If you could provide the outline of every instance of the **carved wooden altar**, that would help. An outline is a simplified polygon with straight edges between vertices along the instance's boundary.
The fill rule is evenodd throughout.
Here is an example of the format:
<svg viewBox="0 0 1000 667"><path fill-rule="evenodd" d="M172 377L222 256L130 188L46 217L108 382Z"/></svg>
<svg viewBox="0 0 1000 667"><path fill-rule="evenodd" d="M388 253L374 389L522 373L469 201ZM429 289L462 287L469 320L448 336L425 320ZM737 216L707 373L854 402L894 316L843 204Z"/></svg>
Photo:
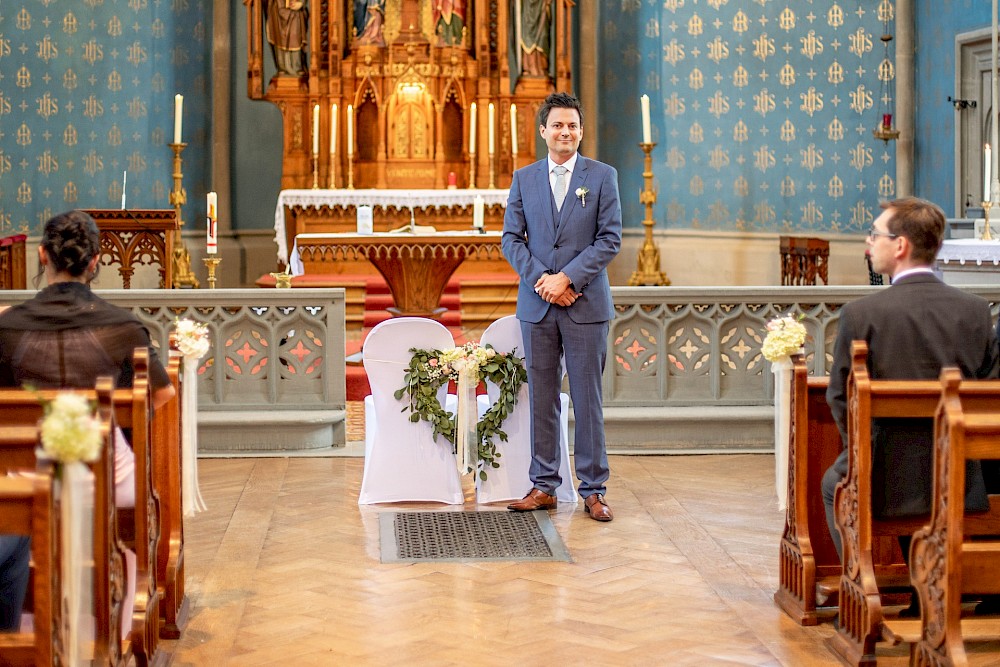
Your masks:
<svg viewBox="0 0 1000 667"><path fill-rule="evenodd" d="M280 108L283 120L282 188L445 188L452 173L457 187L509 187L512 171L535 160L536 114L544 96L556 90L571 91L571 0L302 0L246 0L248 27L248 93L250 98L270 101ZM539 16L541 47L508 49L523 34L524 17ZM470 134L472 103L476 104L474 138ZM520 153L512 152L511 132L515 132ZM511 104L517 105L516 127L512 127ZM305 21L305 45L297 36ZM494 107L491 133L489 105Z"/></svg>
<svg viewBox="0 0 1000 667"><path fill-rule="evenodd" d="M171 258L174 236L178 231L179 226L174 209L150 210L93 209L84 211L93 217L100 231L101 265L109 266L117 264L124 288L129 290L136 265L159 265L160 288L173 288L173 264Z"/></svg>

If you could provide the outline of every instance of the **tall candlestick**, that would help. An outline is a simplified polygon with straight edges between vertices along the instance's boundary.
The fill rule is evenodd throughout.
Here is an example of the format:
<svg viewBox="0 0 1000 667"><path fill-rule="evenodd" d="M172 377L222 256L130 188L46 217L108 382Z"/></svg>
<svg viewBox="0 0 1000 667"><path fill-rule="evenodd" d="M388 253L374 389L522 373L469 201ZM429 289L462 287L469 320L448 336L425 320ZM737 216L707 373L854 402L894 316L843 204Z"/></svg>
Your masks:
<svg viewBox="0 0 1000 667"><path fill-rule="evenodd" d="M207 254L217 254L217 192L209 192L206 197L207 209L207 218L206 222L207 230L207 243L206 250Z"/></svg>
<svg viewBox="0 0 1000 667"><path fill-rule="evenodd" d="M318 155L319 151L319 105L315 104L313 108L312 119L312 151L313 155Z"/></svg>
<svg viewBox="0 0 1000 667"><path fill-rule="evenodd" d="M489 103L488 110L488 150L491 155L495 152L495 108L493 103Z"/></svg>
<svg viewBox="0 0 1000 667"><path fill-rule="evenodd" d="M647 144L652 143L651 138L651 131L650 108L649 99L648 95L644 94L641 97L642 132L643 142Z"/></svg>
<svg viewBox="0 0 1000 667"><path fill-rule="evenodd" d="M511 143L512 153L516 155L518 152L517 119L517 113L516 104L511 104L510 109L511 131Z"/></svg>
<svg viewBox="0 0 1000 667"><path fill-rule="evenodd" d="M984 147L984 191L983 200L990 200L992 179L991 177L992 163L992 153L991 146L988 142Z"/></svg>
<svg viewBox="0 0 1000 667"><path fill-rule="evenodd" d="M477 111L477 104L473 102L470 108L469 152L470 156L476 154L476 133Z"/></svg>
<svg viewBox="0 0 1000 667"><path fill-rule="evenodd" d="M183 96L179 94L175 94L175 106L174 113L175 111L174 124L174 139L173 143L177 144L181 144L181 137L183 105Z"/></svg>
<svg viewBox="0 0 1000 667"><path fill-rule="evenodd" d="M354 153L354 130L353 107L352 105L348 105L347 110L347 154L352 157Z"/></svg>
<svg viewBox="0 0 1000 667"><path fill-rule="evenodd" d="M330 146L330 154L335 156L337 145L337 134L338 112L338 106L335 102L331 108L331 123Z"/></svg>

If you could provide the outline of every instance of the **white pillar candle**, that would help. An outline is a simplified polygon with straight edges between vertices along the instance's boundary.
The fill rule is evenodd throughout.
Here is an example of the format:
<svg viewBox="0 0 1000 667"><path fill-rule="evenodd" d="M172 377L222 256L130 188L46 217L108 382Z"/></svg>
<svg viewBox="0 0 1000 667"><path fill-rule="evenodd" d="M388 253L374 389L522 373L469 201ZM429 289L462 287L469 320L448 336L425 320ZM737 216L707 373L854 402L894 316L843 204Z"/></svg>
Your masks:
<svg viewBox="0 0 1000 667"><path fill-rule="evenodd" d="M312 111L312 151L313 155L319 155L319 114L320 110L318 104L315 104Z"/></svg>
<svg viewBox="0 0 1000 667"><path fill-rule="evenodd" d="M488 110L488 150L491 155L495 153L495 108L493 103L489 103Z"/></svg>
<svg viewBox="0 0 1000 667"><path fill-rule="evenodd" d="M511 104L510 109L511 131L511 145L513 155L518 153L517 120L517 110L515 104Z"/></svg>
<svg viewBox="0 0 1000 667"><path fill-rule="evenodd" d="M207 254L217 254L217 192L209 192L207 196L207 245L206 250Z"/></svg>
<svg viewBox="0 0 1000 667"><path fill-rule="evenodd" d="M476 154L476 133L477 111L477 105L474 101L470 107L469 152L470 156Z"/></svg>
<svg viewBox="0 0 1000 667"><path fill-rule="evenodd" d="M348 105L347 110L347 154L352 157L354 153L354 130L353 107L352 105Z"/></svg>
<svg viewBox="0 0 1000 667"><path fill-rule="evenodd" d="M330 155L336 155L337 137L338 111L338 106L335 102L331 108L331 123L330 146Z"/></svg>
<svg viewBox="0 0 1000 667"><path fill-rule="evenodd" d="M473 228L480 229L484 228L484 199L479 194L474 199L474 207Z"/></svg>
<svg viewBox="0 0 1000 667"><path fill-rule="evenodd" d="M641 97L642 130L643 143L647 144L652 143L651 138L651 131L650 108L648 95L644 94Z"/></svg>
<svg viewBox="0 0 1000 667"><path fill-rule="evenodd" d="M174 124L174 138L173 143L177 144L181 143L181 138L183 103L183 96L179 94L175 94L175 106L174 113L175 111Z"/></svg>
<svg viewBox="0 0 1000 667"><path fill-rule="evenodd" d="M992 177L991 179L992 159L992 151L989 142L984 147L984 190L983 201L990 201Z"/></svg>

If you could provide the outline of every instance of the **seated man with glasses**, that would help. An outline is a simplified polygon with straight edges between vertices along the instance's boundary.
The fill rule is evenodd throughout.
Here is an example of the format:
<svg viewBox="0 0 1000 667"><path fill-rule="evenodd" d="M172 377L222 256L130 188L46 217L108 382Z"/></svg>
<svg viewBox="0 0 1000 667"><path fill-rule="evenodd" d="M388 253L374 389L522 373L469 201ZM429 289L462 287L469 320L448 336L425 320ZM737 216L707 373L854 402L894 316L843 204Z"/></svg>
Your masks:
<svg viewBox="0 0 1000 667"><path fill-rule="evenodd" d="M988 301L941 282L932 267L945 235L945 215L934 203L910 196L881 204L884 210L869 229L867 244L874 272L891 275L892 286L845 305L841 310L827 397L845 448L823 477L822 490L829 528L838 552L842 557L841 538L835 523L834 490L848 471L846 382L850 371L852 340L865 340L869 348L868 366L872 379L937 379L944 366L957 366L966 378L996 378L998 371L998 349ZM872 511L876 517L897 517L928 514L932 503L933 419L889 419L872 421L873 462ZM967 472L966 510L988 509L982 473L978 467ZM904 555L908 559L909 538L899 538Z"/></svg>

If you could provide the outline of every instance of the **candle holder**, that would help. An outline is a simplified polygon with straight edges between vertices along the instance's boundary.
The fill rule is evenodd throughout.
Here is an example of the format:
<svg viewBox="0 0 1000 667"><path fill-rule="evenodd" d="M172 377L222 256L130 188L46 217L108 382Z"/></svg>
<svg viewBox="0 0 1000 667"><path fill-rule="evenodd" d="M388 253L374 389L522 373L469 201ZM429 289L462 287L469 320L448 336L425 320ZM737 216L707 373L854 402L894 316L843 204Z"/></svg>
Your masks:
<svg viewBox="0 0 1000 667"><path fill-rule="evenodd" d="M518 168L518 153L515 149L515 151L512 151L512 172L517 170Z"/></svg>
<svg viewBox="0 0 1000 667"><path fill-rule="evenodd" d="M329 185L330 190L336 189L336 154L332 152L330 154L330 162Z"/></svg>
<svg viewBox="0 0 1000 667"><path fill-rule="evenodd" d="M203 259L208 271L208 276L207 281L209 289L215 289L216 285L216 271L219 264L222 260L221 257L214 256L204 257Z"/></svg>
<svg viewBox="0 0 1000 667"><path fill-rule="evenodd" d="M173 242L170 250L172 266L172 286L198 288L200 284L191 270L190 256L182 236L184 223L182 211L182 207L186 202L186 192L183 187L182 159L181 154L187 143L168 143L173 153L173 189L169 194L169 203L175 208L175 216L178 223L178 231L172 236Z"/></svg>
<svg viewBox="0 0 1000 667"><path fill-rule="evenodd" d="M984 210L984 228L980 240L985 241L993 241L993 239L990 228L990 210L992 206L992 201L983 201L981 203Z"/></svg>
<svg viewBox="0 0 1000 667"><path fill-rule="evenodd" d="M354 189L353 178L354 162L354 158L353 153L348 153L347 159L348 159L348 182L347 189Z"/></svg>
<svg viewBox="0 0 1000 667"><path fill-rule="evenodd" d="M470 168L470 172L468 188L471 189L476 189L476 153L471 153L469 156Z"/></svg>
<svg viewBox="0 0 1000 667"><path fill-rule="evenodd" d="M496 189L495 178L496 167L495 162L495 152L489 152L489 180L488 187L491 189Z"/></svg>
<svg viewBox="0 0 1000 667"><path fill-rule="evenodd" d="M640 194L640 201L645 207L645 216L643 223L645 230L645 239L637 259L637 268L628 280L628 285L632 286L647 285L655 285L666 286L672 283L660 269L660 260L659 251L653 241L653 229L655 222L653 215L653 207L657 199L657 192L653 189L652 150L657 144L644 142L639 144L644 153L644 169L643 173L644 187Z"/></svg>
<svg viewBox="0 0 1000 667"><path fill-rule="evenodd" d="M292 275L287 272L271 272L269 275L276 280L275 288L291 288L292 284Z"/></svg>
<svg viewBox="0 0 1000 667"><path fill-rule="evenodd" d="M318 153L313 153L311 158L312 168L312 189L319 189L319 157Z"/></svg>

